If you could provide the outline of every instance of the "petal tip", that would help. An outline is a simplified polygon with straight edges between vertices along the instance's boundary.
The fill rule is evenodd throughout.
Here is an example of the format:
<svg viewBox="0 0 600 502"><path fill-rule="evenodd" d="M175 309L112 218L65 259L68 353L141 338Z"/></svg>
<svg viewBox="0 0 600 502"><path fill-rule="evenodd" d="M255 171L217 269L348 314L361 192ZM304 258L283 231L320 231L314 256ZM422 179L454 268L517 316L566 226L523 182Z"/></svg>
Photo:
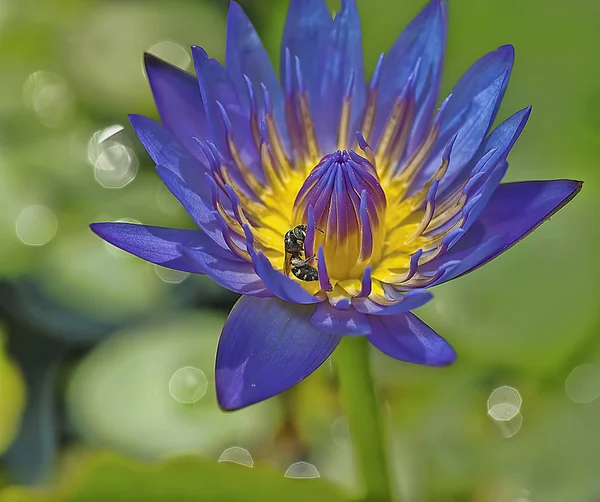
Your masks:
<svg viewBox="0 0 600 502"><path fill-rule="evenodd" d="M194 58L198 57L204 59L204 60L208 60L209 58L208 54L205 49L200 46L193 45L192 47L191 45L191 51Z"/></svg>
<svg viewBox="0 0 600 502"><path fill-rule="evenodd" d="M143 57L144 62L146 69L161 66L168 65L168 63L159 57L149 52L144 52Z"/></svg>
<svg viewBox="0 0 600 502"><path fill-rule="evenodd" d="M444 347L427 365L438 367L443 367L448 366L454 363L457 359L457 355L455 351L450 344L446 343Z"/></svg>
<svg viewBox="0 0 600 502"><path fill-rule="evenodd" d="M136 130L139 128L144 126L144 122L145 123L155 122L153 120L143 115L139 114L129 114L128 119L132 127Z"/></svg>
<svg viewBox="0 0 600 502"><path fill-rule="evenodd" d="M229 395L223 390L219 390L218 385L216 388L216 395L217 403L220 409L224 412L229 413L240 409L248 405L240 403L236 396Z"/></svg>
<svg viewBox="0 0 600 502"><path fill-rule="evenodd" d="M515 49L513 45L511 44L507 44L499 47L496 51L496 53L502 57L507 59L511 66L513 64L515 56Z"/></svg>
<svg viewBox="0 0 600 502"><path fill-rule="evenodd" d="M103 223L95 222L90 224L89 223L89 227L92 232L100 237L102 237L101 233L101 229L103 225Z"/></svg>

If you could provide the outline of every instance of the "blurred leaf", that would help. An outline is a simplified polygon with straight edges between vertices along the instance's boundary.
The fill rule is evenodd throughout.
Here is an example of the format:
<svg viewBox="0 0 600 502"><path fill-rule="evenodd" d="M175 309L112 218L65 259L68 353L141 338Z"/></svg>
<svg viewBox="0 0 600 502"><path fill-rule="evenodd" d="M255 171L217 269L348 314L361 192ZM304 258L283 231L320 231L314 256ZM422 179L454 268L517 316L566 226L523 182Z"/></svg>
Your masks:
<svg viewBox="0 0 600 502"><path fill-rule="evenodd" d="M152 319L142 325L133 326L115 333L100 344L82 360L72 374L68 385L66 398L69 416L75 429L86 443L98 448L111 448L142 459L157 459L168 455L187 453L217 454L227 447L238 446L248 449L253 453L263 445L271 442L279 420L278 400L270 400L234 413L224 413L217 406L214 385L214 360L220 332L224 322L224 316L206 312L180 313L168 319ZM172 384L173 376L183 368L190 368L201 377L190 385L200 390L192 401Z"/></svg>
<svg viewBox="0 0 600 502"><path fill-rule="evenodd" d="M285 478L283 473L266 467L251 468L193 457L185 457L174 459L158 464L141 464L113 453L94 453L77 462L72 462L70 468L63 472L62 481L57 488L45 493L17 487L9 488L0 493L0 502L95 502L119 501L170 502L195 502L203 500L214 502L224 501L297 502L334 502L352 500L349 496L320 479L302 480Z"/></svg>
<svg viewBox="0 0 600 502"><path fill-rule="evenodd" d="M62 343L78 345L94 343L117 327L105 321L91 319L57 301L56 297L46 294L39 284L32 281L22 280L0 285L0 311L10 319L15 328L26 325L29 329Z"/></svg>
<svg viewBox="0 0 600 502"><path fill-rule="evenodd" d="M25 384L20 369L7 355L4 349L3 334L0 330L0 442L0 456L12 442L19 428L21 417L24 411L26 394Z"/></svg>
<svg viewBox="0 0 600 502"><path fill-rule="evenodd" d="M55 457L57 445L57 437L55 405L56 372L66 350L50 339L19 332L18 336L12 336L10 350L21 366L27 383L28 396L27 405L18 436L3 459L12 480L22 484L33 484L45 481L51 470Z"/></svg>

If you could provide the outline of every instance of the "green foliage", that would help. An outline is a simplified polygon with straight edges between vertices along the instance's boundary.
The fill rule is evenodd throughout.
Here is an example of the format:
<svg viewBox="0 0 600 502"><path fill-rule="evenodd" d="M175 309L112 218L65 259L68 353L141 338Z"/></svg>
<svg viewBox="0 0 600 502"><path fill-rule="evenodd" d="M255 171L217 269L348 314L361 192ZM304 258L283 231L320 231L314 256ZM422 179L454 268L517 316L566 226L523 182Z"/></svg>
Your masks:
<svg viewBox="0 0 600 502"><path fill-rule="evenodd" d="M0 329L0 442L0 456L10 445L19 429L21 417L24 409L26 394L25 384L20 369L9 357L4 348L4 334Z"/></svg>
<svg viewBox="0 0 600 502"><path fill-rule="evenodd" d="M46 492L15 487L0 492L0 502L169 502L196 502L202 500L213 502L243 501L280 502L341 502L351 500L347 495L324 481L317 479L290 479L269 467L248 467L191 457L173 459L157 464L141 464L114 453L93 453L82 458L73 458L63 473L63 478L56 488Z"/></svg>

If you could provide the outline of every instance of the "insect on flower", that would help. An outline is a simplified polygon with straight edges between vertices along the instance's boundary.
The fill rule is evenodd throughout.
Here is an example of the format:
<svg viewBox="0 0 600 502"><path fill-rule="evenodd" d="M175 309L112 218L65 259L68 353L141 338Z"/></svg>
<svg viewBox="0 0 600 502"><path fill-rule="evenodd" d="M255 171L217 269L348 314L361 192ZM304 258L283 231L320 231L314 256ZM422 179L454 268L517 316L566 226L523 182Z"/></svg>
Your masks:
<svg viewBox="0 0 600 502"><path fill-rule="evenodd" d="M286 232L284 239L284 250L286 254L284 265L284 271L287 276L291 273L299 279L305 281L318 281L318 270L310 264L314 259L314 255L306 257L305 248L305 242L307 231L307 226L303 223ZM322 230L314 228L316 230L322 232Z"/></svg>
<svg viewBox="0 0 600 502"><path fill-rule="evenodd" d="M527 106L491 130L512 70L515 50L507 44L483 56L468 69L447 98L438 100L445 47L447 6L444 0L432 0L408 26L385 55L381 55L369 82L364 77L360 23L355 0L342 0L340 12L332 19L324 0L291 0L281 47L281 74L278 78L254 28L237 3L230 3L225 66L210 58L201 47L192 47L195 77L151 55L145 55L146 71L162 123L133 114L129 121L157 167L157 174L189 213L199 230L186 230L120 223L94 223L91 229L107 241L150 262L191 273L206 274L222 286L243 295L230 314L219 341L216 364L217 397L221 408L232 410L264 400L288 389L316 370L330 355L344 335L364 336L381 351L398 360L434 366L450 365L456 356L449 344L411 312L432 299L430 288L470 272L504 252L571 200L581 188L580 181L560 180L500 183L508 167L507 157L531 115Z"/></svg>

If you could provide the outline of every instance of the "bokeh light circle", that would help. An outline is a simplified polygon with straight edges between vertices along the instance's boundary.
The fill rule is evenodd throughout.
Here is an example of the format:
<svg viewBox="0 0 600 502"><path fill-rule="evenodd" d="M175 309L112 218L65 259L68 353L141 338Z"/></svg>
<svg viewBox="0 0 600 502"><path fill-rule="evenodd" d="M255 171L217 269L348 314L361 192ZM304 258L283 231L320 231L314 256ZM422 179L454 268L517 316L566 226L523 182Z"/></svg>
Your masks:
<svg viewBox="0 0 600 502"><path fill-rule="evenodd" d="M43 246L53 239L56 233L58 225L57 217L53 211L47 207L42 205L32 205L23 209L17 218L15 224L15 230L18 237L24 244L31 246Z"/></svg>
<svg viewBox="0 0 600 502"><path fill-rule="evenodd" d="M169 391L172 397L177 401L181 403L190 404L194 403L201 399L205 394L207 389L208 381L203 371L197 368L190 366L179 369L174 373L169 382Z"/></svg>

